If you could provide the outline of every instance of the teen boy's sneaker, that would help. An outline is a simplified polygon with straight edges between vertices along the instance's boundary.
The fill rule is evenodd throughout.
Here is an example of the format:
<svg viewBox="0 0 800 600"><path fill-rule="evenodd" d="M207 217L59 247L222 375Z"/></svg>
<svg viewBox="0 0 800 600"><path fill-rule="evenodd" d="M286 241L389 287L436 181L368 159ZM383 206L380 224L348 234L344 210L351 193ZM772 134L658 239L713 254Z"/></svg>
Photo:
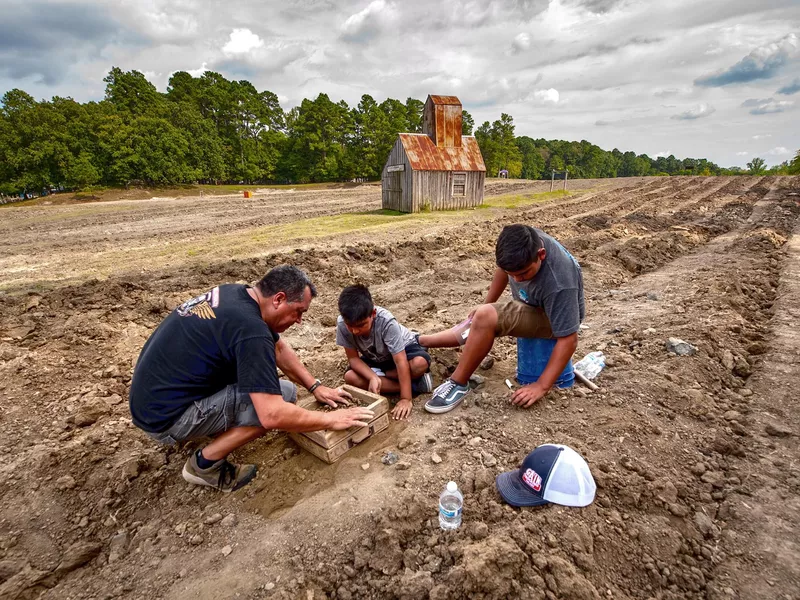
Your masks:
<svg viewBox="0 0 800 600"><path fill-rule="evenodd" d="M257 470L256 466L251 464L241 465L235 465L224 459L219 460L207 469L202 469L198 466L195 453L192 454L184 465L182 476L189 483L213 487L223 492L231 492L239 489L251 481L256 474Z"/></svg>
<svg viewBox="0 0 800 600"><path fill-rule="evenodd" d="M461 385L450 379L449 379L436 388L431 398L424 406L425 410L431 413L439 414L448 412L456 407L463 399L469 391L468 385Z"/></svg>
<svg viewBox="0 0 800 600"><path fill-rule="evenodd" d="M412 380L412 393L415 395L431 392L433 389L431 373L425 373L420 377L415 380Z"/></svg>

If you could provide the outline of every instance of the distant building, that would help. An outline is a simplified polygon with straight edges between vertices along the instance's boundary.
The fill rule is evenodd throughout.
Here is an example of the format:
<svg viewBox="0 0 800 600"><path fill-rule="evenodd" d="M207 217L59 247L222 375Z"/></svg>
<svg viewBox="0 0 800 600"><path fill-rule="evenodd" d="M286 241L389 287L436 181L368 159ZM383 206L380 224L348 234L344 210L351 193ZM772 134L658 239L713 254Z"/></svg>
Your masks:
<svg viewBox="0 0 800 600"><path fill-rule="evenodd" d="M462 136L462 106L457 97L429 95L425 104L423 114L423 134L400 133L391 151L382 173L382 208L406 212L418 212L422 210L439 210L477 207L483 202L486 169L475 136Z"/></svg>

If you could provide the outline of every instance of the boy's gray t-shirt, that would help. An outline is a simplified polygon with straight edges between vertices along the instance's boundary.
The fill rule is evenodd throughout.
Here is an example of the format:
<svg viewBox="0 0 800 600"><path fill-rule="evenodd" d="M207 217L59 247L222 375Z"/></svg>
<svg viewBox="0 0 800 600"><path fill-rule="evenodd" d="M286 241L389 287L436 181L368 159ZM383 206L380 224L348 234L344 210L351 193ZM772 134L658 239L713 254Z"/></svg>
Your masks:
<svg viewBox="0 0 800 600"><path fill-rule="evenodd" d="M541 239L547 254L540 270L532 280L517 282L509 276L509 282L513 298L529 305L543 308L550 322L554 337L564 337L577 332L585 314L584 290L581 269L577 262L558 241L538 229L534 229Z"/></svg>
<svg viewBox="0 0 800 600"><path fill-rule="evenodd" d="M393 354L403 351L408 344L414 342L414 336L407 328L397 322L392 313L381 307L375 306L376 314L371 331L367 337L355 336L348 330L342 317L338 317L337 324L336 341L337 345L347 348L355 349L363 356L375 362L383 362L391 360Z"/></svg>

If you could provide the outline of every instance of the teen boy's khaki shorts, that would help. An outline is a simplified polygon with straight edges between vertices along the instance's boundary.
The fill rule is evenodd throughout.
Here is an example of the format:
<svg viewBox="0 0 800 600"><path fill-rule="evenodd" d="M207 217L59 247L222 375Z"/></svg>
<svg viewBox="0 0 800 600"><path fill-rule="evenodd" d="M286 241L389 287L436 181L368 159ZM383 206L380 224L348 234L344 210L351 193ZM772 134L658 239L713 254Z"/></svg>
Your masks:
<svg viewBox="0 0 800 600"><path fill-rule="evenodd" d="M509 336L525 338L553 338L551 325L543 309L539 307L534 307L519 301L514 300L507 302L500 302L491 304L499 315L495 332L495 336Z"/></svg>

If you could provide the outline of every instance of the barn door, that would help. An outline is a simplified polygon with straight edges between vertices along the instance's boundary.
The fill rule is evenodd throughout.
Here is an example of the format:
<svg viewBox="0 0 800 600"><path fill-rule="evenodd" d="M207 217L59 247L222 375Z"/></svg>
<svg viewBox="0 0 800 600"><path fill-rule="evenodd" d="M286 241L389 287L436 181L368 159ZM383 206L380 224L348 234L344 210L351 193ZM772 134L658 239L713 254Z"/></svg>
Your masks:
<svg viewBox="0 0 800 600"><path fill-rule="evenodd" d="M401 210L402 204L402 197L403 193L402 186L402 177L404 173L401 171L391 171L386 173L386 185L385 189L386 193L386 208L393 210Z"/></svg>

